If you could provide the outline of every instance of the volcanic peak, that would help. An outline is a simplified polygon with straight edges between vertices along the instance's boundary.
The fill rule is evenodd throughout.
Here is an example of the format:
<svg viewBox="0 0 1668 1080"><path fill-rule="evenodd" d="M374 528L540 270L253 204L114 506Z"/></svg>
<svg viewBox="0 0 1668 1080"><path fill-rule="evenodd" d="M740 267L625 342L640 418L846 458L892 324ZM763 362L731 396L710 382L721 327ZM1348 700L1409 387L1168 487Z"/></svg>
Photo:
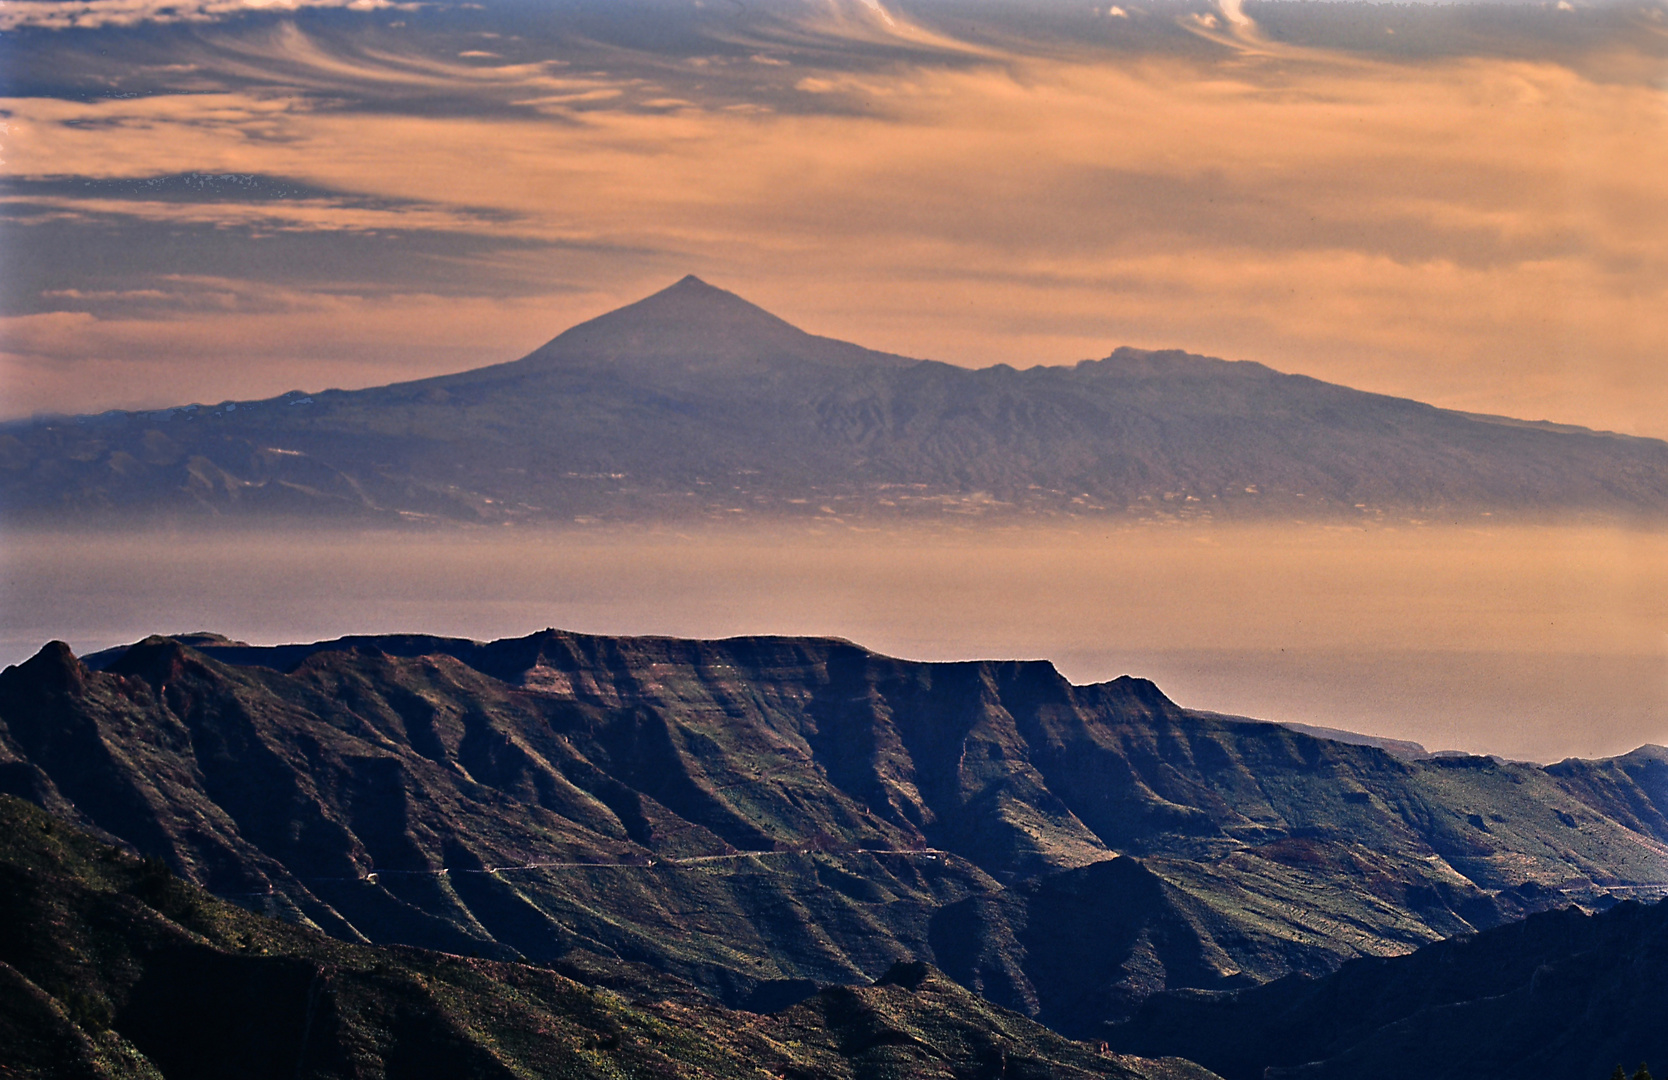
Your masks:
<svg viewBox="0 0 1668 1080"><path fill-rule="evenodd" d="M669 366L695 372L754 370L783 361L850 366L855 362L883 361L897 364L909 361L810 334L733 293L711 285L691 274L657 293L570 328L517 363L535 367L581 364L628 368L651 366L662 371Z"/></svg>

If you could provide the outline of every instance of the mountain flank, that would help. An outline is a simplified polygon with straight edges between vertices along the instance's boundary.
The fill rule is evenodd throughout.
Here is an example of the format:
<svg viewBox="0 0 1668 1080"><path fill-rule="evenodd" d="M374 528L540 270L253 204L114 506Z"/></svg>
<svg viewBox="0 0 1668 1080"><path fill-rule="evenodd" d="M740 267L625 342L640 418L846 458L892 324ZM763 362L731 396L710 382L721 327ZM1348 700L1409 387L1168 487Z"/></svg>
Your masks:
<svg viewBox="0 0 1668 1080"><path fill-rule="evenodd" d="M1567 427L1466 414L1278 372L1256 363L1124 348L1072 367L970 369L883 353L808 334L732 294L689 276L660 293L572 328L522 359L468 372L376 388L0 425L0 510L9 522L43 524L189 520L518 523L808 519L880 521L1107 518L1174 520L1574 517L1657 520L1668 514L1668 443Z"/></svg>
<svg viewBox="0 0 1668 1080"><path fill-rule="evenodd" d="M1265 986L1227 994L1164 994L1149 1000L1135 1018L1109 1032L1113 1046L1181 1054L1214 1067L1230 1080L1376 1080L1412 1076L1441 1080L1501 1076L1606 1076L1619 1061L1668 1063L1668 1026L1660 1022L1668 1007L1662 973L1668 970L1668 904L1627 902L1597 915L1572 907L1532 915L1523 921L1427 946L1405 957L1353 960L1323 979L1286 978Z"/></svg>
<svg viewBox="0 0 1668 1080"><path fill-rule="evenodd" d="M0 786L233 901L352 942L413 946L574 971L629 971L646 986L668 977L727 1007L777 1008L824 984L867 985L899 962L928 961L965 988L1074 1037L1097 1038L1162 989L1231 990L1302 973L1321 976L1351 957L1392 955L1574 901L1595 909L1668 889L1668 753L1651 747L1614 760L1535 766L1467 756L1415 760L1274 725L1187 712L1140 678L1076 687L1045 662L912 663L830 639L753 637L717 641L599 637L553 630L490 643L409 634L258 648L211 636L153 637L85 664L58 642L0 675Z"/></svg>
<svg viewBox="0 0 1668 1080"><path fill-rule="evenodd" d="M248 913L176 878L155 860L138 860L10 796L0 796L0 1074L22 1080L251 1078L488 1078L539 1077L724 1078L979 1078L991 1076L1126 1080L1211 1080L1211 1074L1187 1062L1138 1060L1069 1041L1025 1018L985 1003L924 965L898 965L873 985L825 990L774 1016L726 1011L688 995L635 1000L545 969L414 949L357 945Z"/></svg>

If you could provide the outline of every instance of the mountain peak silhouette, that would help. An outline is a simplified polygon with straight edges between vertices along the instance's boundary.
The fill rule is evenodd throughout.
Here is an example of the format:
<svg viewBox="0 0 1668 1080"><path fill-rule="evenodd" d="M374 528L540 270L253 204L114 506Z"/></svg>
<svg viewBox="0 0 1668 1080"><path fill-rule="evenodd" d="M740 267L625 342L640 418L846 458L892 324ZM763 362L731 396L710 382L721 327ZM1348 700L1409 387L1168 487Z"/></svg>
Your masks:
<svg viewBox="0 0 1668 1080"><path fill-rule="evenodd" d="M833 363L845 367L854 362L883 360L895 364L904 360L807 333L736 294L714 286L691 274L650 296L570 328L524 359L523 363L538 366L549 364L654 367L664 371L683 370L692 373L754 370L788 364L798 367Z"/></svg>

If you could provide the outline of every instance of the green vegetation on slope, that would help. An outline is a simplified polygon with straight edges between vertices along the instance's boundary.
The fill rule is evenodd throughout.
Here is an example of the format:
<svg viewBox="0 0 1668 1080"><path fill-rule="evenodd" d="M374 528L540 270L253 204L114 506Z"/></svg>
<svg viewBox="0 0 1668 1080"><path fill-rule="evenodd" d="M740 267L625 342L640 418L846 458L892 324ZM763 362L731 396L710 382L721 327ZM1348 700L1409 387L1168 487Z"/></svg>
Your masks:
<svg viewBox="0 0 1668 1080"><path fill-rule="evenodd" d="M636 1003L539 968L415 950L354 945L246 912L183 882L153 860L136 860L16 799L0 795L0 1074L22 1080L252 1078L674 1078L976 1078L994 1076L1134 1080L1211 1080L1211 1074L1185 1062L1141 1060L1098 1052L980 1000L923 965L899 965L879 986L831 989L775 1016L727 1012L691 997Z"/></svg>

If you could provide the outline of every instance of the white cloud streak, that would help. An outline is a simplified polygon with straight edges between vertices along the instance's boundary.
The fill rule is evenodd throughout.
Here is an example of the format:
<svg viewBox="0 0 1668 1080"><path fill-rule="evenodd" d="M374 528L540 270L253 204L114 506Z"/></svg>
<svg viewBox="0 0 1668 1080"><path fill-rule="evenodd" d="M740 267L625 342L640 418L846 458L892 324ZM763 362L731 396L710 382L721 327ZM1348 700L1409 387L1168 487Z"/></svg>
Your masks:
<svg viewBox="0 0 1668 1080"><path fill-rule="evenodd" d="M739 112L664 66L664 87L549 60L488 66L317 38L284 24L217 31L190 56L204 74L262 75L262 89L90 101L32 98L0 102L9 113L8 167L16 177L155 175L195 170L262 174L385 200L196 204L35 197L42 213L128 213L149 221L325 234L391 228L470 231L552 245L481 256L503 280L551 282L549 310L505 299L501 321L438 306L409 355L493 342L488 359L506 359L566 325L692 271L745 294L810 329L905 353L968 362L1063 362L1106 353L1113 345L1181 346L1446 404L1660 434L1668 399L1660 358L1668 300L1668 119L1654 84L1589 78L1562 64L1470 57L1409 62L1235 43L1220 59L1023 60L947 65L902 62L860 72L796 61L786 72L738 58L747 71L852 110ZM407 91L488 101L539 101L538 112L427 115L318 107L321 100ZM363 304L294 329L296 354L324 355L370 326L400 325L392 301L368 291ZM61 330L39 354L129 355L154 324L90 331L87 323L41 322ZM166 343L181 358L274 332L236 310ZM878 35L882 24L853 3L840 10ZM566 299L577 282L597 299L588 310Z"/></svg>
<svg viewBox="0 0 1668 1080"><path fill-rule="evenodd" d="M27 27L51 29L86 29L129 26L146 23L208 22L256 12L292 12L307 8L338 8L359 11L386 9L414 9L416 4L397 3L392 0L0 0L0 32Z"/></svg>

